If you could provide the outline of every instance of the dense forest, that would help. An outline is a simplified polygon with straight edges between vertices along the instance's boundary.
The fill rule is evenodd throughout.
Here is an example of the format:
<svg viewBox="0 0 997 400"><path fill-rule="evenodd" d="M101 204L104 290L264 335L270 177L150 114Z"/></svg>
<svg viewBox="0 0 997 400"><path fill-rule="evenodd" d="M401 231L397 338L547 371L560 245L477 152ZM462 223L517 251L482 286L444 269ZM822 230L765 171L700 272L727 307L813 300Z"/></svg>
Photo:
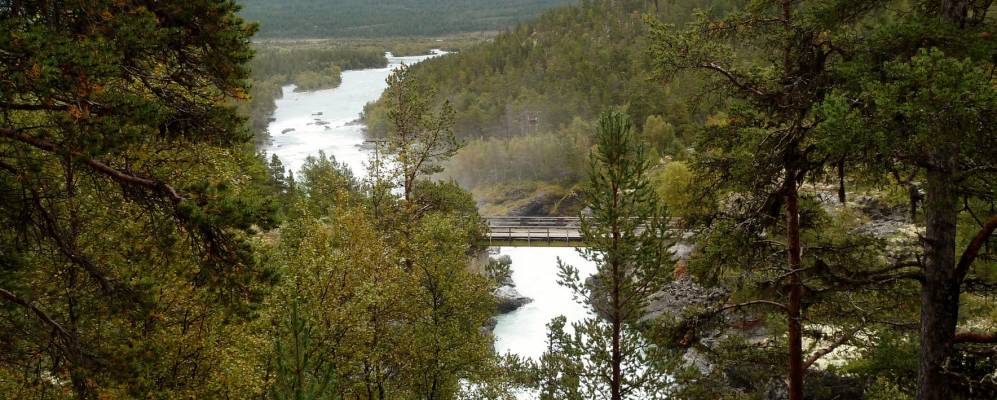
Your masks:
<svg viewBox="0 0 997 400"><path fill-rule="evenodd" d="M517 399L527 393L538 399L923 400L997 399L997 39L997 6L993 0L587 0L543 15L463 52L394 71L380 100L365 109L370 135L382 139L384 158L374 157L365 176L358 176L327 154L318 152L294 172L253 146L253 131L273 112L273 89L294 81L310 87L333 87L341 70L385 63L382 49L301 43L258 48L251 41L257 27L240 18L235 1L69 0L0 2L0 397L19 399ZM511 276L509 263L489 258L485 213L515 212L514 206L534 213L579 215L579 256L595 268L591 277L562 259L550 267L588 313L579 321L555 318L547 324L544 353L536 360L496 353L490 319L498 313L497 291ZM541 191L552 202L528 204Z"/></svg>
<svg viewBox="0 0 997 400"><path fill-rule="evenodd" d="M394 36L417 36L438 35L461 32L497 31L533 17L548 8L574 2L570 0L505 0L501 1L481 0L462 1L444 0L396 0L372 2L364 0L241 0L244 7L240 14L249 20L261 22L260 37L273 38L377 37Z"/></svg>
<svg viewBox="0 0 997 400"><path fill-rule="evenodd" d="M717 101L694 90L696 77L682 77L666 87L654 75L653 59L646 49L650 47L644 15L657 15L667 22L682 23L691 19L696 10L706 10L712 15L723 15L741 1L692 1L670 2L626 1L609 2L585 1L581 5L554 10L498 36L494 41L443 58L431 60L416 66L412 73L435 83L456 110L456 132L468 145L458 154L447 174L468 189L494 214L536 212L529 204L541 202L540 212L569 216L577 207L557 207L550 202L571 203L588 151L587 133L602 110L622 106L632 117L659 154L682 159L697 127L710 115L711 105ZM372 136L384 135L389 121L383 108L375 103L367 107L365 118Z"/></svg>

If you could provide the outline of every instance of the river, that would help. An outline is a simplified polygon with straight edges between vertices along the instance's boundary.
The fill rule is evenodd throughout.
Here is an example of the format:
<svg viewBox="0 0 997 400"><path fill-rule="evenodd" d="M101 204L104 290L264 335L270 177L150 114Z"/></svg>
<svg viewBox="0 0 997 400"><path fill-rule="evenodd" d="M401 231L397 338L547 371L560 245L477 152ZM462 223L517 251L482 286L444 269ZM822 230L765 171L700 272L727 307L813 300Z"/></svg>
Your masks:
<svg viewBox="0 0 997 400"><path fill-rule="evenodd" d="M363 126L357 121L366 103L376 100L386 88L385 80L393 69L404 63L410 65L440 54L436 52L431 56L389 57L389 64L386 68L344 71L341 85L334 89L297 93L292 86L283 87L283 97L277 101L273 122L269 125L272 141L265 151L279 157L287 168L298 172L307 157L322 151L349 166L357 177L364 177L371 150L364 148ZM504 247L497 250L512 259L512 276L520 294L533 298L533 302L513 312L499 317L495 332L495 346L497 351L538 359L546 347L546 324L554 317L564 315L572 322L587 316L585 308L573 301L571 292L557 284L557 258L561 259L579 268L583 275L590 274L595 267L584 261L572 248L526 247ZM328 122L318 126L317 121Z"/></svg>
<svg viewBox="0 0 997 400"><path fill-rule="evenodd" d="M369 151L362 147L364 143L364 126L358 121L363 108L367 103L377 100L387 87L386 79L392 71L402 64L411 65L443 53L435 50L432 55L404 57L388 57L388 67L382 68L343 71L341 85L333 89L305 92L295 92L293 85L284 86L282 98L276 101L276 109L269 127L271 142L266 149L267 154L276 154L288 169L297 172L309 155L316 156L320 150L350 167L356 177L366 176L366 163L369 157ZM320 121L329 125L315 124Z"/></svg>

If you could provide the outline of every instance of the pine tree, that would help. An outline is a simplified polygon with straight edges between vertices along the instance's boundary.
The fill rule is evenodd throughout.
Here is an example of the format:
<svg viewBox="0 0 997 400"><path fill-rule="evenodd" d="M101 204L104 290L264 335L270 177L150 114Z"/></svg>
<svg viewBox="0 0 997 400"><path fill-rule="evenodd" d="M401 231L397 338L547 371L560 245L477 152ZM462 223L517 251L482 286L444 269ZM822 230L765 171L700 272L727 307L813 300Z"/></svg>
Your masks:
<svg viewBox="0 0 997 400"><path fill-rule="evenodd" d="M328 400L337 399L335 381L335 366L318 356L325 352L314 343L312 336L315 329L301 313L299 301L295 300L290 301L290 309L279 327L274 339L275 344L274 365L275 382L269 390L273 400Z"/></svg>
<svg viewBox="0 0 997 400"><path fill-rule="evenodd" d="M803 247L817 247L817 243L804 244L806 229L815 222L804 217L816 214L805 205L810 200L801 196L801 186L841 159L831 159L815 132L821 125L814 111L834 85L830 66L849 50L845 38L866 15L882 6L883 2L827 1L750 0L742 10L720 17L705 13L682 30L652 21L653 51L660 75L668 81L688 71L707 78L707 85L728 99L722 116L706 126L697 143L696 167L704 182L704 196L724 211L706 219L712 231L727 231L727 238L712 236L713 242L703 244L719 248L722 243L733 244L730 238L740 238L742 248L732 247L721 251L756 255L764 264L741 259L744 271L778 271L754 288L755 299L728 306L723 309L767 308L783 315L786 322L787 379L790 400L802 400L804 374L815 358L805 356L803 346L805 308L818 300L803 298L817 293L808 279L813 278L824 288L822 295L854 286L828 283L827 271L836 269L859 273L846 264L834 265L824 262L834 254L817 255L809 261L804 258ZM772 264L765 254L774 234L780 238L777 246L786 255L781 266ZM709 248L705 251L737 263L738 257ZM822 268L808 268L806 262L818 263Z"/></svg>
<svg viewBox="0 0 997 400"><path fill-rule="evenodd" d="M590 319L574 324L575 334L564 334L557 324L552 325L551 350L542 361L555 368L545 375L563 377L548 381L552 384L562 384L566 372L569 379L579 379L586 393L595 397L606 397L616 400L628 398L659 398L665 395L663 374L646 361L650 347L640 331L640 322L646 314L648 302L671 279L671 243L667 212L658 203L648 175L651 166L644 147L638 140L628 116L616 111L603 114L598 125L585 197L591 216L582 215L581 230L587 248L579 250L584 259L595 263L598 271L590 281L583 281L575 267L559 263L560 284L570 288L605 320ZM552 393L557 388L543 388L544 392ZM556 358L568 361L552 363ZM577 373L581 377L569 378Z"/></svg>
<svg viewBox="0 0 997 400"><path fill-rule="evenodd" d="M23 362L36 365L39 376L25 379L25 386L46 386L48 381L69 382L77 399L94 399L101 393L128 392L130 397L154 397L153 392L193 390L193 382L222 369L204 352L191 353L183 347L208 339L221 327L214 318L224 310L248 317L272 276L253 254L249 237L255 229L273 227L272 207L262 189L267 181L260 161L244 146L249 136L230 102L246 98L246 63L250 58L249 38L256 29L238 17L235 1L190 1L181 3L156 1L69 0L65 1L5 1L0 9L0 232L4 263L0 276L3 331L20 332L9 344L1 367L21 368ZM203 315L194 329L185 315ZM209 301L216 305L207 312L200 308ZM186 363L173 354L188 356L191 363ZM188 372L188 365L202 365Z"/></svg>
<svg viewBox="0 0 997 400"><path fill-rule="evenodd" d="M391 175L399 179L405 201L411 200L416 183L421 178L442 171L440 163L453 156L460 149L460 144L454 135L454 112L448 101L443 103L438 112L434 108L437 92L423 81L413 77L408 66L402 65L387 79L388 87L384 95L387 101L388 117L391 123L387 138L387 151L394 156L394 171Z"/></svg>
<svg viewBox="0 0 997 400"><path fill-rule="evenodd" d="M959 377L955 346L963 341L996 341L993 334L961 336L957 332L961 293L967 290L967 280L972 281L972 267L997 225L993 207L997 134L997 98L993 77L995 43L987 39L997 26L986 17L992 1L932 0L914 2L911 12L876 27L862 40L863 45L853 61L840 68L844 82L839 93L825 104L827 122L838 126L832 139L849 145L846 150L868 155L861 164L875 171L890 172L911 191L911 219L916 222L919 215L915 206L920 199L919 186L923 188L923 218L925 233L917 276L921 283L921 305L918 389L918 399L941 399L950 397L957 386L974 386L974 379ZM904 171L905 179L896 171Z"/></svg>

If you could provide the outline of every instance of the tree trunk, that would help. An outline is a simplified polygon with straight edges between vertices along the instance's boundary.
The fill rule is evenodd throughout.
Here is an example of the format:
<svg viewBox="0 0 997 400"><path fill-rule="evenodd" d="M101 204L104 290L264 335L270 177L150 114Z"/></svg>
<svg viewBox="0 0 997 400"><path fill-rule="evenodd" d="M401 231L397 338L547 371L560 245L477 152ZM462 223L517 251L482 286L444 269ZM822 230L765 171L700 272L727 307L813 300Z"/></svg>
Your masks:
<svg viewBox="0 0 997 400"><path fill-rule="evenodd" d="M838 178L838 199L841 204L845 204L847 199L846 191L845 178L845 165L844 161L839 161L837 166Z"/></svg>
<svg viewBox="0 0 997 400"><path fill-rule="evenodd" d="M802 283L798 271L802 264L798 195L795 170L787 167L786 188L786 204L788 259L790 272L789 279L788 326L789 372L789 400L803 400L803 383L804 369L802 351L801 306L802 290Z"/></svg>
<svg viewBox="0 0 997 400"><path fill-rule="evenodd" d="M962 27L964 27L967 20L970 0L941 0L941 8L940 13L943 18Z"/></svg>
<svg viewBox="0 0 997 400"><path fill-rule="evenodd" d="M611 270L613 275L612 288L612 355L611 400L622 400L622 364L621 335L623 320L623 313L621 301L621 287L623 279L623 267L620 257L620 243L622 236L618 221L619 215L613 222L612 233L613 241L612 248L613 254L610 255ZM614 181L612 190L614 194L613 207L618 209L620 205L620 189Z"/></svg>
<svg viewBox="0 0 997 400"><path fill-rule="evenodd" d="M621 322L618 317L620 313L617 311L612 324L612 368L611 397L612 400L621 400L622 373L621 368L622 361L621 344Z"/></svg>
<svg viewBox="0 0 997 400"><path fill-rule="evenodd" d="M943 373L944 365L951 353L958 318L960 285L955 268L955 246L958 210L957 197L951 183L952 175L950 171L935 168L928 170L925 187L926 193L924 204L926 231L924 241L925 265L921 296L921 331L919 357L918 400L936 400L947 399L949 390L947 380Z"/></svg>
<svg viewBox="0 0 997 400"><path fill-rule="evenodd" d="M907 183L908 189L908 193L910 208L910 222L913 223L916 221L918 205L918 203L922 200L920 190L917 185L912 182Z"/></svg>
<svg viewBox="0 0 997 400"><path fill-rule="evenodd" d="M924 242L924 280L921 291L921 331L919 355L918 400L939 400L948 398L949 386L944 373L944 366L951 354L958 319L961 279L958 275L956 265L956 240L959 206L953 183L955 160L958 154L958 145L952 143L931 150L931 158L936 163L926 172L924 208L926 231ZM940 17L947 22L964 27L968 16L969 0L940 0Z"/></svg>

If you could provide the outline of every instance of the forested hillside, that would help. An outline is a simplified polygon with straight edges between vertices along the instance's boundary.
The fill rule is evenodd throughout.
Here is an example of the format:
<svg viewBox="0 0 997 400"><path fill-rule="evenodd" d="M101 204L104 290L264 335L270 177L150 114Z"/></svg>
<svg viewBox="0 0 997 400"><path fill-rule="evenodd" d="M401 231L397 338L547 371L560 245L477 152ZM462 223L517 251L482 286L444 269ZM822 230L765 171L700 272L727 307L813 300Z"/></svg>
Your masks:
<svg viewBox="0 0 997 400"><path fill-rule="evenodd" d="M473 0L465 1L443 0L391 0L387 1L343 0L240 0L244 7L241 13L247 19L261 23L260 37L271 38L371 37L392 36L437 35L460 32L487 31L501 30L535 16L543 10L560 5L574 2L574 0Z"/></svg>
<svg viewBox="0 0 997 400"><path fill-rule="evenodd" d="M237 2L216 0L129 0L0 1L0 398L40 400L259 399L462 400L991 400L997 398L997 0L586 0L499 35L492 43L411 67L403 65L387 77L387 88L364 112L372 134L364 176L356 176L334 156L301 135L312 149L294 175L283 169L276 155L267 162L252 144L246 109L256 112L273 105L249 96L258 77L274 88L291 81L317 87L337 85L340 69L384 64L382 49L329 48L314 41L253 49L254 26L237 16ZM482 213L575 214L579 220L508 218L505 221L532 220L546 234L543 245L525 226L495 226ZM550 296L545 303L559 314L533 313L545 300L498 318L513 303L530 303L514 286ZM490 258L495 245L521 246L515 251L559 257ZM498 354L503 336L540 351ZM525 229L524 241L496 235L499 228ZM573 300L584 308L571 317L567 302Z"/></svg>
<svg viewBox="0 0 997 400"><path fill-rule="evenodd" d="M480 201L499 203L485 213L530 212L571 214L571 207L559 209L551 203L570 195L571 188L583 177L592 123L602 110L615 106L627 110L659 154L682 158L695 130L709 115L711 100L692 90L696 80L681 78L669 85L655 78L644 15L657 15L667 22L682 23L689 20L698 9L718 16L735 9L741 1L684 0L655 2L643 0L619 1L587 1L579 5L549 11L537 19L504 32L493 41L447 57L427 61L413 68L414 75L434 83L456 109L456 134L468 143L446 172L464 186L475 189ZM371 135L384 135L389 123L383 107L376 104L368 107L366 117ZM546 199L540 209L527 207L533 197Z"/></svg>

